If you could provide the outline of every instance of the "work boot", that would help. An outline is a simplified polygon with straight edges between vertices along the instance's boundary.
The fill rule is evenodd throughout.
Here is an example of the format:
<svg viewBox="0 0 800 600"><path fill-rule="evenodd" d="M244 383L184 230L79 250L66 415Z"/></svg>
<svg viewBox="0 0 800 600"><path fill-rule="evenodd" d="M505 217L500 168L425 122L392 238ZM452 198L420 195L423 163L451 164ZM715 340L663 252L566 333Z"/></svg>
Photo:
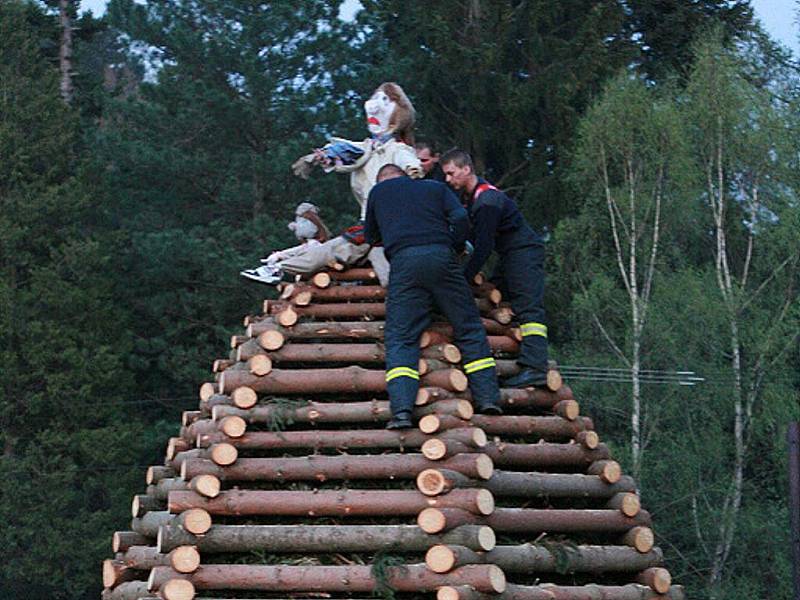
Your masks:
<svg viewBox="0 0 800 600"><path fill-rule="evenodd" d="M522 388L533 387L547 389L547 373L544 371L525 366L519 373L504 380L503 386L509 388Z"/></svg>
<svg viewBox="0 0 800 600"><path fill-rule="evenodd" d="M411 418L411 413L408 411L400 411L393 415L386 427L387 430L406 429L412 428L413 424Z"/></svg>
<svg viewBox="0 0 800 600"><path fill-rule="evenodd" d="M476 409L478 413L489 416L493 416L502 415L503 411L501 407L493 403L478 405Z"/></svg>

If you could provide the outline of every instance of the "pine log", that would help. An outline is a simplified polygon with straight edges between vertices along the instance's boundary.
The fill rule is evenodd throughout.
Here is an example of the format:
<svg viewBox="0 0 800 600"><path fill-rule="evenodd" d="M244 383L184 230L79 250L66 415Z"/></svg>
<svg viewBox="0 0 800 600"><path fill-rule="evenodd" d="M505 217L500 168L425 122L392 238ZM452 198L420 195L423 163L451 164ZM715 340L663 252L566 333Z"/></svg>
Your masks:
<svg viewBox="0 0 800 600"><path fill-rule="evenodd" d="M680 586L672 586L667 594L661 595L646 587L634 584L622 586L610 586L590 585L579 587L571 587L555 586L551 584L543 584L539 586L523 586L508 584L505 592L495 595L486 594L475 590L468 586L442 586L437 592L437 600L685 600L684 589Z"/></svg>
<svg viewBox="0 0 800 600"><path fill-rule="evenodd" d="M654 547L654 535L650 527L640 526L632 529L625 533L620 542L634 548L639 552L644 553L648 552Z"/></svg>
<svg viewBox="0 0 800 600"><path fill-rule="evenodd" d="M121 560L125 565L132 569L143 570L149 570L158 566L167 566L181 573L189 573L195 571L200 564L200 555L197 549L192 545L179 545L162 554L157 547L145 546L135 546L130 548L122 555ZM104 581L105 587L111 587L116 584L107 584Z"/></svg>
<svg viewBox="0 0 800 600"><path fill-rule="evenodd" d="M268 375L261 377L242 371L228 370L220 374L218 387L221 394L231 393L241 387L247 387L258 393L279 394L291 394L349 392L379 393L386 391L385 370L370 370L355 366L350 367L323 369L274 370ZM467 377L460 371L453 368L443 371L435 371L421 378L421 385L440 387L454 391L463 391L467 389Z"/></svg>
<svg viewBox="0 0 800 600"><path fill-rule="evenodd" d="M595 475L552 473L518 472L495 470L492 476L488 481L482 482L481 486L490 490L496 497L523 497L532 498L539 497L562 498L612 498L632 492L636 489L634 480L629 477L624 477L614 484L608 484ZM620 508L614 505L609 508Z"/></svg>
<svg viewBox="0 0 800 600"><path fill-rule="evenodd" d="M200 386L199 391L199 396L201 401L207 401L215 392L215 387L214 383L210 382L205 382Z"/></svg>
<svg viewBox="0 0 800 600"><path fill-rule="evenodd" d="M379 285L336 285L324 288L319 288L305 284L296 284L293 293L288 297L292 298L304 292L310 292L311 297L311 301L327 303L363 301L380 301L385 300L387 293L386 289Z"/></svg>
<svg viewBox="0 0 800 600"><path fill-rule="evenodd" d="M147 486L147 495L162 503L166 499L169 492L173 490L184 489L188 489L188 485L187 482L180 478L169 478L161 480L156 484ZM148 510L160 510L158 508ZM141 515L133 515L137 517Z"/></svg>
<svg viewBox="0 0 800 600"><path fill-rule="evenodd" d="M166 460L169 461L173 459L179 453L191 449L191 443L183 438L177 437L171 437L168 441L167 448L165 454Z"/></svg>
<svg viewBox="0 0 800 600"><path fill-rule="evenodd" d="M183 411L181 421L182 426L189 426L197 420L202 417L201 411Z"/></svg>
<svg viewBox="0 0 800 600"><path fill-rule="evenodd" d="M221 565L204 565L190 575L181 575L168 568L160 567L153 569L148 584L150 591L160 590L168 581L187 580L198 590L254 590L274 592L373 592L378 585L369 565L327 566L308 565L302 566L278 565L245 565L225 564ZM505 590L506 580L502 570L493 565L471 565L462 567L444 575L431 572L425 564L387 567L387 585L396 592L432 592L444 585L463 584L488 593L499 593ZM161 591L167 600L172 599Z"/></svg>
<svg viewBox="0 0 800 600"><path fill-rule="evenodd" d="M122 583L113 589L103 591L102 600L138 600L148 594L147 581L132 581L130 582Z"/></svg>
<svg viewBox="0 0 800 600"><path fill-rule="evenodd" d="M565 544L560 551L556 542L549 546L526 544L514 546L505 545L497 546L491 551L480 553L466 547L443 544L432 546L426 555L426 563L434 572L443 573L466 564L496 564L506 573L516 573L527 574L552 572L567 573L585 572L592 573L621 572L634 572L641 571L648 574L639 577L658 579L663 590L665 581L662 574L649 571L644 571L663 563L663 554L658 548L644 555L627 546L577 546Z"/></svg>
<svg viewBox="0 0 800 600"><path fill-rule="evenodd" d="M210 445L219 444L226 440L231 447L242 449L267 450L298 448L313 450L324 448L348 449L359 448L406 449L419 448L427 440L433 438L415 429L404 430L366 429L357 430L321 430L274 432L255 431L246 433L239 438L233 439L217 434L199 439L198 444L204 447ZM482 430L475 428L462 428L438 434L448 439L452 439L479 448L486 444L486 436ZM573 444L576 451L571 455L581 457L568 464L581 464L579 459L607 456L597 451L589 451ZM193 455L186 458L212 458L214 457ZM179 458L190 453L180 453ZM529 454L536 455L536 451L530 451ZM220 464L219 460L214 461Z"/></svg>
<svg viewBox="0 0 800 600"><path fill-rule="evenodd" d="M373 303L359 302L357 303L345 303L313 304L309 306L292 306L286 303L270 303L269 314L274 315L281 326L290 327L296 324L299 318L330 319L377 318L386 318L386 308L383 302Z"/></svg>
<svg viewBox="0 0 800 600"><path fill-rule="evenodd" d="M662 594L667 593L671 586L671 575L666 569L649 564L649 568L644 568L637 576L637 582L650 588L656 592Z"/></svg>
<svg viewBox="0 0 800 600"><path fill-rule="evenodd" d="M270 404L259 405L249 409L240 409L234 406L219 405L212 409L212 420L221 421L229 417L238 417L251 424L271 424L277 421L291 423L309 423L313 424L324 423L350 424L355 423L386 423L390 417L390 402L373 400L368 402L324 403L309 401L296 403L292 405ZM474 413L472 406L467 400L451 399L436 402L425 406L415 407L414 416L419 417L429 414L445 414L458 416L468 420Z"/></svg>
<svg viewBox="0 0 800 600"><path fill-rule="evenodd" d="M492 319L481 317L481 321L488 336L506 336L521 342L518 328L503 325ZM434 331L446 336L447 341L452 341L454 332L451 324L445 321L432 322L427 331Z"/></svg>
<svg viewBox="0 0 800 600"><path fill-rule="evenodd" d="M597 460L590 465L587 470L587 473L598 476L607 483L616 483L621 477L621 467L616 461L610 460Z"/></svg>
<svg viewBox="0 0 800 600"><path fill-rule="evenodd" d="M599 444L599 438L598 434L594 431L583 431L576 434L575 441L580 444L586 448L591 450L596 449Z"/></svg>
<svg viewBox="0 0 800 600"><path fill-rule="evenodd" d="M571 440L578 433L585 430L592 430L594 426L592 420L586 417L571 421L559 416L497 416L475 415L470 422L479 427L489 435L520 436L530 436L550 441Z"/></svg>
<svg viewBox="0 0 800 600"><path fill-rule="evenodd" d="M496 467L528 470L571 467L575 468L586 467L599 460L608 458L609 453L608 448L602 443L595 450L589 450L578 444L568 444L546 443L542 442L537 444L523 444L489 443L481 450L491 458Z"/></svg>
<svg viewBox="0 0 800 600"><path fill-rule="evenodd" d="M125 582L140 580L146 579L147 573L143 571L132 568L123 561L119 560L105 559L102 564L102 579L104 588L111 588Z"/></svg>
<svg viewBox="0 0 800 600"><path fill-rule="evenodd" d="M233 366L236 362L236 360L230 359L216 359L212 364L212 373L219 373Z"/></svg>
<svg viewBox="0 0 800 600"><path fill-rule="evenodd" d="M146 482L148 485L155 484L162 479L176 477L176 472L171 467L154 465L153 466L149 466L146 472Z"/></svg>
<svg viewBox="0 0 800 600"><path fill-rule="evenodd" d="M427 439L421 446L421 452L428 460L436 461L455 457L462 453L466 453L471 452L470 448L461 442L455 439L449 439L441 437Z"/></svg>
<svg viewBox="0 0 800 600"><path fill-rule="evenodd" d="M501 395L500 406L504 408L513 408L528 409L535 408L550 410L560 401L572 399L572 392L569 387L564 386L556 392L534 388L521 389L509 388L500 388ZM467 390L460 394L434 387L421 387L418 393L416 404L423 405L437 400L456 397L471 399L471 393Z"/></svg>
<svg viewBox="0 0 800 600"><path fill-rule="evenodd" d="M470 487L472 480L467 476L452 470L441 468L429 468L422 471L417 475L416 480L417 489L426 496L434 496L446 493L458 487L463 488Z"/></svg>
<svg viewBox="0 0 800 600"><path fill-rule="evenodd" d="M377 281L377 276L375 272L372 268L364 267L352 267L342 271L326 271L334 281Z"/></svg>
<svg viewBox="0 0 800 600"><path fill-rule="evenodd" d="M385 360L385 350L382 343L361 343L347 344L315 343L289 344L273 351L266 351L255 339L237 348L237 361L247 361L259 356L267 356L276 363L314 363L318 362L373 363L383 364ZM425 349L422 353L423 358L441 360L454 364L460 362L461 354L453 344L441 344Z"/></svg>
<svg viewBox="0 0 800 600"><path fill-rule="evenodd" d="M182 463L182 476L193 482L200 477L211 477L227 481L308 481L382 479L413 479L422 471L435 466L461 473L469 478L486 479L492 476L493 468L490 458L478 453L460 455L441 462L433 462L418 454L347 455L333 456L310 456L295 458L240 458L233 465L221 467L209 460L195 459ZM211 497L207 492L202 494Z"/></svg>
<svg viewBox="0 0 800 600"><path fill-rule="evenodd" d="M428 533L437 533L466 524L480 524L490 526L495 532L554 533L623 533L635 527L650 524L651 520L648 511L642 511L632 518L625 516L617 510L540 509L510 508L497 508L489 516L482 516L452 507L432 507L421 512L418 516L418 523L422 529ZM187 492L176 492L173 494L184 494ZM460 490L454 490L451 494Z"/></svg>
<svg viewBox="0 0 800 600"><path fill-rule="evenodd" d="M299 323L291 327L284 327L269 318L250 325L247 330L248 336L260 338L265 332L275 332L280 334L286 339L300 340L333 339L347 338L383 340L384 334L385 322L379 321L370 322L366 321L339 321Z"/></svg>
<svg viewBox="0 0 800 600"><path fill-rule="evenodd" d="M165 509L165 502L153 496L149 496L145 494L141 494L139 495L134 495L132 502L132 515L134 518L138 518L150 511L159 511ZM182 488L186 486L178 486Z"/></svg>
<svg viewBox="0 0 800 600"><path fill-rule="evenodd" d="M485 551L495 547L495 536L490 527L467 525L433 537L414 525L214 525L204 536L195 536L176 526L164 526L159 531L157 549L161 552L168 552L178 547L188 545L195 546L204 554L260 551L270 553L283 553L289 551L296 553L380 552L424 552L433 544L452 544Z"/></svg>
<svg viewBox="0 0 800 600"><path fill-rule="evenodd" d="M611 497L605 507L619 510L625 515L629 517L635 516L641 509L641 504L639 498L634 489L630 491L618 493Z"/></svg>
<svg viewBox="0 0 800 600"><path fill-rule="evenodd" d="M318 491L314 493L289 491L257 491L237 490L223 491L215 499L206 498L190 491L176 491L169 495L169 510L173 513L180 513L190 509L201 508L213 515L246 516L264 515L275 516L380 516L389 513L396 516L416 515L427 507L457 508L480 515L489 515L494 509L494 499L489 491L482 489L462 489L435 497L427 497L417 491L395 490L368 490ZM599 511L613 513L616 517L621 514L617 511Z"/></svg>
<svg viewBox="0 0 800 600"><path fill-rule="evenodd" d="M142 517L133 519L131 525L132 530L146 538L156 538L160 527L168 525L180 527L193 534L200 535L206 532L211 526L211 518L208 512L202 509L190 509L177 516L166 511L153 511L146 514Z"/></svg>
<svg viewBox="0 0 800 600"><path fill-rule="evenodd" d="M123 553L133 546L137 546L148 545L150 539L134 531L116 531L112 537L112 550L114 554Z"/></svg>

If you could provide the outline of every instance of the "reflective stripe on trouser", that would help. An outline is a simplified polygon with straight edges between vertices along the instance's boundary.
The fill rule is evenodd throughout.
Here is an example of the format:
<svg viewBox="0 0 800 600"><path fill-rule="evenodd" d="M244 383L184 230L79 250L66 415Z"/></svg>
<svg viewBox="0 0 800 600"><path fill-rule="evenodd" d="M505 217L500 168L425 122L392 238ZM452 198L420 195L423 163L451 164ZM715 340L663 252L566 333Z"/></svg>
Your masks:
<svg viewBox="0 0 800 600"><path fill-rule="evenodd" d="M547 368L548 348L546 317L543 305L544 289L544 271L543 267L544 249L537 244L508 251L501 255L491 281L501 289L504 297L508 299L521 326L522 340L518 362L541 372L545 372Z"/></svg>
<svg viewBox="0 0 800 600"><path fill-rule="evenodd" d="M454 258L453 253L445 246L432 245L404 248L392 256L388 291L385 336L387 374L397 367L415 368L419 360L419 338L430 323L431 307L435 303L454 328L454 341L461 351L465 364L486 359L491 353L474 299L463 275L463 270ZM494 366L490 366L467 375L476 405L495 403L500 401ZM392 412L413 409L419 382L409 377L396 377L387 383Z"/></svg>

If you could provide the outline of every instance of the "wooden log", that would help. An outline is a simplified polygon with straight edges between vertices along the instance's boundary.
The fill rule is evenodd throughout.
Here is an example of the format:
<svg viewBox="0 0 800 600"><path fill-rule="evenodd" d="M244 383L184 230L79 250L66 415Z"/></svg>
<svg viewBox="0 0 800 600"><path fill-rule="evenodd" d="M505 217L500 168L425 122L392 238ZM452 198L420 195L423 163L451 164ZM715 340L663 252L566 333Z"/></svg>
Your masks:
<svg viewBox="0 0 800 600"><path fill-rule="evenodd" d="M189 426L197 420L202 417L201 411L183 411L181 421L182 426Z"/></svg>
<svg viewBox="0 0 800 600"><path fill-rule="evenodd" d="M327 319L342 319L366 318L373 319L386 317L386 308L383 302L374 303L366 302L315 304L307 306L294 306L284 303L269 304L269 314L274 315L280 325L290 327L296 324L300 318Z"/></svg>
<svg viewBox="0 0 800 600"><path fill-rule="evenodd" d="M491 515L482 516L452 507L429 507L418 515L418 523L422 529L428 533L437 533L466 524L480 524L490 526L495 532L554 533L623 533L635 527L650 524L650 514L643 510L632 518L626 517L616 510L537 509L497 508ZM181 495L186 492L174 492Z"/></svg>
<svg viewBox="0 0 800 600"><path fill-rule="evenodd" d="M532 498L539 497L562 498L594 498L607 499L625 495L636 490L633 478L625 477L613 484L609 484L594 475L554 473L518 472L495 470L491 478L481 484L492 492L496 497L523 497ZM617 506L609 506L609 508L620 508ZM635 512L626 516L635 516Z"/></svg>
<svg viewBox="0 0 800 600"><path fill-rule="evenodd" d="M210 382L205 382L200 386L199 391L199 396L201 401L207 401L215 392L215 388L214 383Z"/></svg>
<svg viewBox="0 0 800 600"><path fill-rule="evenodd" d="M231 336L230 345L231 349L234 349L248 341L250 339L248 336L238 335Z"/></svg>
<svg viewBox="0 0 800 600"><path fill-rule="evenodd" d="M188 489L206 497L213 498L220 494L221 488L221 483L219 478L211 474L202 474L192 478L189 484ZM212 461L207 461L218 468L221 468ZM181 468L185 467L185 461Z"/></svg>
<svg viewBox="0 0 800 600"><path fill-rule="evenodd" d="M416 515L427 507L459 508L477 515L489 515L494 509L494 499L489 491L482 489L459 489L437 497L428 497L416 491L398 490L353 490L331 491L321 490L314 493L289 491L234 490L224 491L214 499L203 497L191 491L178 491L170 494L168 507L171 513L180 513L189 509L200 508L213 515L248 516L262 515L277 516L378 516L390 513L395 516ZM619 511L604 511L619 516Z"/></svg>
<svg viewBox="0 0 800 600"><path fill-rule="evenodd" d="M685 600L684 588L674 585L666 595L660 595L646 587L634 584L630 584L623 586L606 586L594 585L565 587L548 584L543 584L539 586L524 586L508 584L505 592L495 595L486 594L475 590L468 586L442 586L437 592L437 600Z"/></svg>
<svg viewBox="0 0 800 600"><path fill-rule="evenodd" d="M377 275L373 269L366 267L352 267L342 271L329 271L327 272L334 281L377 281Z"/></svg>
<svg viewBox="0 0 800 600"><path fill-rule="evenodd" d="M624 534L621 541L624 544L634 548L639 552L644 553L649 552L654 546L654 535L652 531L649 527L641 526L633 528Z"/></svg>
<svg viewBox="0 0 800 600"><path fill-rule="evenodd" d="M133 519L131 525L131 529L137 533L147 538L156 538L160 527L167 525L179 526L191 533L197 535L205 533L211 526L211 517L207 511L200 509L192 509L183 512L181 515L177 516L166 511L153 511L146 514L142 517Z"/></svg>
<svg viewBox="0 0 800 600"><path fill-rule="evenodd" d="M592 419L585 417L572 421L559 416L498 416L476 415L470 420L476 426L481 428L489 435L522 436L530 436L540 439L551 441L571 440L581 431L594 429Z"/></svg>
<svg viewBox="0 0 800 600"><path fill-rule="evenodd" d="M180 478L171 478L161 480L156 484L147 486L147 493L146 495L151 497L163 504L167 497L170 491L180 489L188 489L188 485L187 482ZM149 510L160 510L159 508ZM141 516L137 514L136 516Z"/></svg>
<svg viewBox="0 0 800 600"><path fill-rule="evenodd" d="M599 438L598 434L594 431L584 431L578 432L575 436L575 441L583 446L588 449L595 449L599 444Z"/></svg>
<svg viewBox="0 0 800 600"><path fill-rule="evenodd" d="M246 433L247 429L247 422L241 417L237 415L229 415L223 417L218 420L212 420L212 422L218 423L218 428L220 432L229 437L234 438L240 437Z"/></svg>
<svg viewBox="0 0 800 600"><path fill-rule="evenodd" d="M122 583L113 589L103 591L102 600L138 600L148 594L147 581L129 581L131 582Z"/></svg>
<svg viewBox="0 0 800 600"><path fill-rule="evenodd" d="M616 461L604 459L606 460L598 460L592 463L587 470L587 473L598 476L607 483L617 483L621 477L621 467Z"/></svg>
<svg viewBox="0 0 800 600"><path fill-rule="evenodd" d="M295 296L305 291L310 292L312 302L332 303L345 302L370 301L380 301L385 300L387 293L386 289L379 285L336 285L325 288L318 288L301 284L297 284Z"/></svg>
<svg viewBox="0 0 800 600"><path fill-rule="evenodd" d="M623 514L629 517L635 516L641 509L641 505L639 497L635 492L635 489L627 492L619 492L610 498L606 506L608 508L620 510Z"/></svg>
<svg viewBox="0 0 800 600"><path fill-rule="evenodd" d="M218 434L197 440L202 447L220 445L223 440L228 440L227 445L234 448L256 450L270 450L296 448L311 450L323 448L349 449L360 448L408 449L421 447L431 437L416 429L402 430L389 430L379 429L374 430L360 429L356 430L321 430L274 432L251 431L234 440ZM486 436L482 430L475 428L462 428L439 434L449 439L456 440L478 449L486 444ZM588 451L574 444L577 451L576 457L597 451ZM217 464L223 464L220 460L216 459ZM214 458L209 456L199 456L203 458Z"/></svg>
<svg viewBox="0 0 800 600"><path fill-rule="evenodd" d="M422 471L417 475L416 480L417 489L426 496L436 496L450 491L458 487L464 488L469 487L472 481L470 478L458 472L440 468L429 468Z"/></svg>
<svg viewBox="0 0 800 600"><path fill-rule="evenodd" d="M163 510L165 507L165 502L153 496L143 495L134 495L132 502L132 517L137 518L143 516L146 512Z"/></svg>
<svg viewBox="0 0 800 600"><path fill-rule="evenodd" d="M671 575L666 569L659 567L650 565L649 568L644 568L637 576L637 582L650 588L660 594L664 594L668 592L671 586Z"/></svg>
<svg viewBox="0 0 800 600"><path fill-rule="evenodd" d="M171 467L154 465L153 466L149 466L146 472L146 482L148 485L155 484L162 479L175 477L176 473Z"/></svg>
<svg viewBox="0 0 800 600"><path fill-rule="evenodd" d="M116 531L112 537L112 550L114 554L123 553L133 546L137 546L148 545L150 539L134 531Z"/></svg>
<svg viewBox="0 0 800 600"><path fill-rule="evenodd" d="M191 443L181 437L171 437L168 441L165 457L167 461L172 460L178 453L191 449Z"/></svg>
<svg viewBox="0 0 800 600"><path fill-rule="evenodd" d="M182 475L192 481L205 477L227 481L308 481L382 479L413 479L422 471L435 466L461 473L469 478L484 479L490 478L494 469L490 459L481 453L460 455L441 462L433 462L418 454L349 455L331 456L310 456L295 458L239 458L234 465L221 467L209 460L195 459L182 463ZM202 493L206 496L215 497L207 493Z"/></svg>
<svg viewBox="0 0 800 600"><path fill-rule="evenodd" d="M149 570L158 566L167 566L181 573L190 573L196 570L200 564L200 554L194 545L180 545L163 554L157 547L145 546L133 546L122 555L121 561L129 568L139 570ZM116 584L105 585L105 587L111 587Z"/></svg>
<svg viewBox="0 0 800 600"><path fill-rule="evenodd" d="M298 402L289 406L282 404L266 404L255 406L249 409L240 409L234 406L220 405L211 410L212 420L220 422L229 417L239 417L246 423L257 424L270 424L278 421L296 424L303 423L326 423L349 424L356 423L386 423L390 418L390 407L388 401L373 400L368 402L322 403L310 401ZM436 402L425 406L415 407L414 414L417 418L428 414L443 414L454 415L467 420L475 413L472 406L467 400L453 399Z"/></svg>
<svg viewBox="0 0 800 600"><path fill-rule="evenodd" d="M574 421L578 418L580 410L579 404L574 400L563 400L558 402L553 408L554 413L559 416L570 421Z"/></svg>
<svg viewBox="0 0 800 600"><path fill-rule="evenodd" d="M159 596L165 600L191 600L195 599L196 589L192 582L181 578L172 578L159 585ZM157 591L153 586L153 578L160 568L171 573L177 573L165 567L158 567L152 571L148 581L148 589L151 591Z"/></svg>
<svg viewBox="0 0 800 600"><path fill-rule="evenodd" d="M587 467L598 460L609 458L608 448L602 443L594 450L587 449L578 444L568 444L546 443L542 442L537 444L521 444L489 443L482 449L493 461L496 467L527 470L572 467L573 468Z"/></svg>
<svg viewBox="0 0 800 600"><path fill-rule="evenodd" d="M164 526L159 531L157 549L163 553L185 545L195 546L204 554L260 551L271 553L282 553L288 550L299 553L374 552L424 552L433 544L449 544L465 546L474 550L490 550L495 547L496 539L491 527L466 525L437 536L428 535L415 525L304 525L300 527L293 525L215 525L203 536L194 536L175 526Z"/></svg>
<svg viewBox="0 0 800 600"><path fill-rule="evenodd" d="M237 348L237 360L244 361L254 360L258 356L267 356L276 363L314 363L318 362L375 363L385 363L385 350L382 343L368 343L336 344L319 342L287 345L273 351L266 351L255 339ZM440 360L455 364L461 361L461 354L457 347L451 344L441 344L424 349L422 353L422 358ZM259 340L267 334L276 332L266 332L260 336Z"/></svg>
<svg viewBox="0 0 800 600"><path fill-rule="evenodd" d="M147 575L145 571L140 571L132 568L120 560L105 559L102 564L102 579L104 588L111 588L125 582L145 579Z"/></svg>
<svg viewBox="0 0 800 600"><path fill-rule="evenodd" d="M421 452L428 460L436 461L455 457L462 453L471 452L470 448L461 442L455 439L449 439L439 437L426 440L421 447Z"/></svg>
<svg viewBox="0 0 800 600"><path fill-rule="evenodd" d="M310 565L299 566L283 565L247 565L225 564L221 565L204 565L190 575L182 575L164 567L158 567L152 570L148 585L150 591L160 590L167 600L174 600L163 593L163 587L168 582L179 580L190 581L196 590L256 590L270 592L372 592L379 586L369 565L326 566ZM488 593L499 593L505 590L506 582L503 571L494 565L471 565L459 568L447 574L437 574L430 571L425 564L387 567L386 584L397 592L432 592L444 585L463 584Z"/></svg>
<svg viewBox="0 0 800 600"><path fill-rule="evenodd" d="M217 359L213 361L211 371L212 369L212 373L219 373L233 366L237 362L232 359Z"/></svg>
<svg viewBox="0 0 800 600"><path fill-rule="evenodd" d="M235 393L238 388L246 387L258 393L281 394L332 393L338 392L365 393L377 393L386 391L385 370L371 370L355 366L339 368L288 370L273 369L269 375L259 377L243 371L228 370L220 374L218 387L221 394ZM421 385L428 385L440 387L454 391L463 391L467 389L467 377L460 371L453 368L442 371L435 371L421 378Z"/></svg>
<svg viewBox="0 0 800 600"><path fill-rule="evenodd" d="M559 401L572 399L572 392L569 387L564 386L556 392L535 388L520 389L510 388L501 388L500 406L506 409L531 409L536 408L544 410L551 410ZM471 395L468 390L462 393L454 393L440 388L422 387L418 393L416 404L423 405L441 399L457 397L470 399Z"/></svg>
<svg viewBox="0 0 800 600"><path fill-rule="evenodd" d="M280 334L284 339L301 340L332 339L346 338L384 340L384 334L385 322L381 321L339 321L298 323L291 327L285 328L270 318L258 323L253 323L248 327L247 334L252 337L258 337L260 342L261 336L268 332L274 332ZM262 345L263 349L274 350L278 348L269 348Z"/></svg>
<svg viewBox="0 0 800 600"><path fill-rule="evenodd" d="M315 287L323 289L328 287L331 285L332 279L330 274L326 272L321 272L314 274L311 278L311 282Z"/></svg>
<svg viewBox="0 0 800 600"><path fill-rule="evenodd" d="M492 319L481 317L482 324L488 336L506 336L521 342L518 328L503 325ZM445 321L436 321L431 324L427 331L435 331L445 336L448 341L452 341L454 334L453 329L451 324Z"/></svg>
<svg viewBox="0 0 800 600"><path fill-rule="evenodd" d="M469 548L444 544L432 546L426 555L426 563L434 572L443 573L466 564L496 564L506 573L516 573L527 574L552 572L571 573L645 572L649 575L640 574L639 578L657 578L662 589L665 581L661 573L648 571L663 561L663 553L657 549L646 554L642 554L631 548L624 546L567 545L559 552L556 542L549 546L530 544L497 546L491 551L479 553Z"/></svg>

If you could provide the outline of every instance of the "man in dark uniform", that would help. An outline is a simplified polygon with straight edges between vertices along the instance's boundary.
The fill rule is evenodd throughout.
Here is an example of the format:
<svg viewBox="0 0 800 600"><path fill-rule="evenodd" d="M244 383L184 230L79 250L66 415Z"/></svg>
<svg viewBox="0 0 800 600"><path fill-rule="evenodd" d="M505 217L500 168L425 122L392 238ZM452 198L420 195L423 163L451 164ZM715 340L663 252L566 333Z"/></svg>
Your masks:
<svg viewBox="0 0 800 600"><path fill-rule="evenodd" d="M495 365L477 307L455 253L463 248L469 229L468 215L454 194L442 183L408 178L396 165L386 165L378 172L377 183L369 194L366 217L365 234L368 244L382 243L390 264L385 335L386 357L386 375L392 418L387 428L396 429L412 427L411 416L419 385L419 338L430 323L431 304L435 303L453 327L455 342L461 352L475 407L484 414L501 414Z"/></svg>
<svg viewBox="0 0 800 600"><path fill-rule="evenodd" d="M439 162L439 155L428 142L420 141L415 144L415 150L424 174L424 179L437 181L445 183L445 176Z"/></svg>
<svg viewBox="0 0 800 600"><path fill-rule="evenodd" d="M542 238L528 225L513 200L482 178L477 178L471 156L462 150L455 149L445 153L441 160L447 183L461 194L470 215L474 252L465 268L465 275L469 282L479 272L493 251L497 251L499 258L492 280L510 302L519 322L523 339L518 362L522 368L521 372L505 381L504 385L510 387L547 386L548 343L543 304L544 286L544 246Z"/></svg>

